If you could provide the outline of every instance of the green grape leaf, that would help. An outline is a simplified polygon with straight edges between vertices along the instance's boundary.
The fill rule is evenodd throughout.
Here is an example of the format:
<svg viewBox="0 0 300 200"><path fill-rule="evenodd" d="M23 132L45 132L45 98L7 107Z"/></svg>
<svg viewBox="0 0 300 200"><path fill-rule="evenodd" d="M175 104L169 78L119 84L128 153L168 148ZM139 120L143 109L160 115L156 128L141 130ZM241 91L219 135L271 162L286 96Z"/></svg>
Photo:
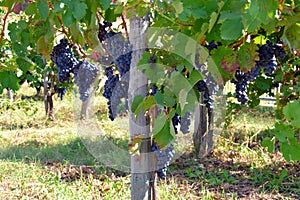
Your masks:
<svg viewBox="0 0 300 200"><path fill-rule="evenodd" d="M231 19L228 19L224 22L222 24L220 28L221 32L221 35L222 39L227 40L235 40L242 36L242 32L244 27L241 18L235 18Z"/></svg>
<svg viewBox="0 0 300 200"><path fill-rule="evenodd" d="M256 50L258 50L258 48L256 44L252 43L245 43L243 46L242 45L238 51L238 57L240 64L243 68L241 69L244 71L249 71L256 66L256 59L258 58L258 54L257 54Z"/></svg>
<svg viewBox="0 0 300 200"><path fill-rule="evenodd" d="M45 36L42 36L38 39L37 44L37 48L38 52L44 55L46 59L50 58L50 55L52 50L51 43L50 44L51 39L46 38Z"/></svg>
<svg viewBox="0 0 300 200"><path fill-rule="evenodd" d="M267 24L275 18L276 11L278 8L279 3L277 1L269 0L252 0L250 3L249 12L253 19L257 19L261 21L262 23Z"/></svg>
<svg viewBox="0 0 300 200"><path fill-rule="evenodd" d="M164 102L167 107L171 107L175 105L175 101L174 98L168 95L164 95Z"/></svg>
<svg viewBox="0 0 300 200"><path fill-rule="evenodd" d="M111 0L101 0L100 3L103 9L106 10L110 7Z"/></svg>
<svg viewBox="0 0 300 200"><path fill-rule="evenodd" d="M283 112L285 116L288 120L290 120L292 125L298 128L300 128L300 102L296 100L295 100L288 103L287 104L283 109Z"/></svg>
<svg viewBox="0 0 300 200"><path fill-rule="evenodd" d="M40 14L43 19L46 20L48 16L49 10L48 2L45 0L40 0L39 2L38 0L37 6Z"/></svg>
<svg viewBox="0 0 300 200"><path fill-rule="evenodd" d="M295 132L292 126L280 123L276 123L275 126L275 130L274 128L275 133L275 137L281 142L287 142L287 138L293 138L295 133Z"/></svg>
<svg viewBox="0 0 300 200"><path fill-rule="evenodd" d="M37 6L35 2L31 2L33 3L28 4L27 8L25 10L25 14L29 16L32 15L33 15L37 13Z"/></svg>
<svg viewBox="0 0 300 200"><path fill-rule="evenodd" d="M115 13L114 9L110 8L111 9L107 9L105 13L105 19L109 22L115 22L117 17L117 15Z"/></svg>
<svg viewBox="0 0 300 200"><path fill-rule="evenodd" d="M72 10L69 8L68 7L62 16L62 18L63 24L67 27L68 27L75 22L75 19L73 17Z"/></svg>
<svg viewBox="0 0 300 200"><path fill-rule="evenodd" d="M162 106L160 107L164 107L164 96L158 89L156 93L154 96L156 103L156 104Z"/></svg>
<svg viewBox="0 0 300 200"><path fill-rule="evenodd" d="M190 19L191 14L191 10L189 8L185 8L184 6L183 13L182 11L179 15L179 19L183 21L188 21L189 17Z"/></svg>
<svg viewBox="0 0 300 200"><path fill-rule="evenodd" d="M15 0L4 0L6 1L1 1L0 4L0 6L7 7L8 7L9 11L11 9L15 2Z"/></svg>
<svg viewBox="0 0 300 200"><path fill-rule="evenodd" d="M174 8L177 15L182 13L184 9L183 7L183 3L181 1L177 0L175 1L174 1L172 5L173 5Z"/></svg>
<svg viewBox="0 0 300 200"><path fill-rule="evenodd" d="M252 32L256 31L256 30L259 26L261 23L261 21L259 19L255 18L249 14L245 14L244 17L244 24L245 28L248 32Z"/></svg>
<svg viewBox="0 0 300 200"><path fill-rule="evenodd" d="M210 32L214 26L216 22L218 17L218 13L214 12L212 14L211 12L209 23L208 32Z"/></svg>
<svg viewBox="0 0 300 200"><path fill-rule="evenodd" d="M168 120L166 120L164 125L162 129L160 131L153 135L153 137L158 146L163 149L164 148L168 146L175 138L174 131L171 131L171 126L174 126L169 118ZM155 127L155 124L154 125Z"/></svg>
<svg viewBox="0 0 300 200"><path fill-rule="evenodd" d="M290 48L294 49L298 49L296 50L300 51L300 23L298 23L292 26L287 29L286 30L283 38L286 43L290 45Z"/></svg>
<svg viewBox="0 0 300 200"><path fill-rule="evenodd" d="M138 6L136 10L138 15L138 16L142 17L146 15L149 11L149 8L144 6ZM115 12L114 13L115 15Z"/></svg>
<svg viewBox="0 0 300 200"><path fill-rule="evenodd" d="M194 86L189 83L189 82L181 73L174 71L171 75L170 79L168 80L166 85L167 85L170 90L171 91L178 97L181 90L185 90L188 91ZM178 84L179 83L181 84Z"/></svg>
<svg viewBox="0 0 300 200"><path fill-rule="evenodd" d="M84 17L86 13L86 9L88 8L86 4L82 2L79 3L79 2L75 3L74 4L73 15L75 19L79 20L83 18Z"/></svg>
<svg viewBox="0 0 300 200"><path fill-rule="evenodd" d="M75 43L80 44L83 46L84 46L86 42L83 34L80 28L80 26L78 22L75 23L70 26L70 30L72 35L72 38Z"/></svg>
<svg viewBox="0 0 300 200"><path fill-rule="evenodd" d="M7 87L15 91L16 91L20 88L19 81L18 77L14 73L6 71L2 71L1 73L0 71L0 81L1 85L3 88L7 88Z"/></svg>
<svg viewBox="0 0 300 200"><path fill-rule="evenodd" d="M156 134L160 132L164 127L167 120L167 116L166 116L165 112L161 112L153 121L153 123L152 134Z"/></svg>
<svg viewBox="0 0 300 200"><path fill-rule="evenodd" d="M16 61L20 68L25 74L33 65L32 61L27 58L27 59L23 57L18 57L16 60Z"/></svg>
<svg viewBox="0 0 300 200"><path fill-rule="evenodd" d="M196 8L192 8L192 14L196 19L205 18L209 15L207 14L206 10L203 8L205 7L194 7Z"/></svg>
<svg viewBox="0 0 300 200"><path fill-rule="evenodd" d="M267 137L263 139L262 144L263 147L267 147L269 152L272 153L274 150L274 142L270 139L272 138Z"/></svg>
<svg viewBox="0 0 300 200"><path fill-rule="evenodd" d="M141 110L146 111L150 109L150 108L156 104L156 102L153 96L148 96L146 97L145 97L143 101L138 105L134 113L135 113L136 117L137 118L138 118L141 111Z"/></svg>
<svg viewBox="0 0 300 200"><path fill-rule="evenodd" d="M192 70L190 74L189 81L189 82L193 87L199 80L203 80L204 78L201 72L197 70Z"/></svg>
<svg viewBox="0 0 300 200"><path fill-rule="evenodd" d="M131 106L131 111L134 113L137 109L138 107L144 99L145 98L141 95L136 95L138 96L135 96Z"/></svg>
<svg viewBox="0 0 300 200"><path fill-rule="evenodd" d="M297 140L297 138L291 138L290 137L289 142L286 142L282 143L281 148L281 150L286 161L288 161L288 162L292 160L295 161L300 161L300 145Z"/></svg>

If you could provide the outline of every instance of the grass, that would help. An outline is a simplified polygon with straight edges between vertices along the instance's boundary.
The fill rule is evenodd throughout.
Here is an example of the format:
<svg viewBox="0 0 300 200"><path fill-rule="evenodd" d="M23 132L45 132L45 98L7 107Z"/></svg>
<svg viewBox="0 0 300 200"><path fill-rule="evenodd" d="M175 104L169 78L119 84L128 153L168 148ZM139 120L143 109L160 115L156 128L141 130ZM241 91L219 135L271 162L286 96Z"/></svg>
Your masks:
<svg viewBox="0 0 300 200"><path fill-rule="evenodd" d="M122 117L113 122L108 120L105 100L100 97L96 97L91 111L95 118L87 124L80 124L74 115L74 108L79 106L74 100L71 91L62 102L55 97L55 114L56 120L52 121L45 117L42 99L34 96L34 90L25 87L17 94L15 102L10 102L4 95L0 97L0 199L130 199L130 174L111 167L116 164L125 165L129 158L127 150L129 136L127 118ZM269 199L299 199L300 189L300 168L299 163L286 163L279 153L270 154L258 143L263 135L262 130L273 125L275 120L271 117L272 110L264 108L254 110L245 109L233 120L231 126L220 135L211 154L201 160L194 158L190 150L174 161L169 168L168 179L157 181L157 189L160 199ZM115 146L120 147L122 151L113 151ZM107 142L111 143L111 149L107 147ZM107 164L108 160L112 162L110 168ZM106 165L100 161L106 160Z"/></svg>

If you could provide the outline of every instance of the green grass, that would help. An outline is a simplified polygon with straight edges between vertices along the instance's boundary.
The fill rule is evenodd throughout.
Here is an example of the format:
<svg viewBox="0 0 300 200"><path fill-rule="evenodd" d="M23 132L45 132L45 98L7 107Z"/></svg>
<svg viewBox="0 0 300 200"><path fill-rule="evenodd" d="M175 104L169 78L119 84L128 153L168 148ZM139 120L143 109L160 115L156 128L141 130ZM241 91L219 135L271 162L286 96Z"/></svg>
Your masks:
<svg viewBox="0 0 300 200"><path fill-rule="evenodd" d="M45 117L43 103L40 97L34 97L34 91L28 88L24 88L17 94L15 102L10 102L4 95L0 97L0 199L130 199L130 174L107 166L100 162L104 159L123 163L129 158L128 147L129 128L126 117L120 118L113 122L109 121L107 115L106 100L100 97L96 97L91 111L96 117L83 127L74 115L74 107L78 106L73 100L73 95L71 91L62 102L55 97L55 122ZM232 122L231 126L219 136L212 153L207 157L200 160L193 157L189 151L174 161L170 166L167 179L158 181L157 188L159 199L269 199L299 199L300 189L299 163L286 163L279 153L270 154L258 143L263 129L273 126L274 122L269 108L261 108L257 110L245 109ZM92 151L100 147L107 147L106 141L123 149L125 153L112 151L108 148L101 150L99 155ZM86 133L88 137L84 138Z"/></svg>

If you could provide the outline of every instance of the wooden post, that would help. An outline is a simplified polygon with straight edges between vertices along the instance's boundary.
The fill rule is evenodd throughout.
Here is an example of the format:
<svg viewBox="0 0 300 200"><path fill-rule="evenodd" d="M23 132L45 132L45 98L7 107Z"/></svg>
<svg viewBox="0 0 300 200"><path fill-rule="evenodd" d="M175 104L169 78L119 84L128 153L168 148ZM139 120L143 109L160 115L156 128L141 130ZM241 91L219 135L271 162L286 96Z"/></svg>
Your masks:
<svg viewBox="0 0 300 200"><path fill-rule="evenodd" d="M213 146L213 109L209 109L205 107L207 106L201 104L202 101L203 103L203 95L201 95L200 99L200 103L196 106L195 113L195 127L193 137L195 152L197 158L202 158L206 156L212 150Z"/></svg>
<svg viewBox="0 0 300 200"><path fill-rule="evenodd" d="M154 174L154 158L151 153L150 134L150 130L149 119L145 115L144 111L141 111L140 116L136 119L135 114L130 112L129 120L130 130L130 140L139 135L144 135L145 137L142 144L140 155L136 155L131 157L131 200L150 200L155 199L154 188L153 190ZM129 104L129 110L130 110L132 101L136 95L141 95L145 96L147 93L147 87L148 81L145 75L141 72L137 70L137 65L142 55L146 48L146 40L145 35L147 30L149 26L149 17L132 17L130 20L130 31L129 36L130 42L133 46L133 51L132 55L130 75L128 96Z"/></svg>

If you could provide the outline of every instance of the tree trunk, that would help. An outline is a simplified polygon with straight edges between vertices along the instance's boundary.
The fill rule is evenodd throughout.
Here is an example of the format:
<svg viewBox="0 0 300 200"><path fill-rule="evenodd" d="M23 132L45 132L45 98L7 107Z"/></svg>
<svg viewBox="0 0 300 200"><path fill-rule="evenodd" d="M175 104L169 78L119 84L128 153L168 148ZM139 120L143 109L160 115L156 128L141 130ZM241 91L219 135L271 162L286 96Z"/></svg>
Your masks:
<svg viewBox="0 0 300 200"><path fill-rule="evenodd" d="M153 188L155 184L152 184L155 182L154 173L155 169L154 164L154 158L151 153L150 132L150 127L148 118L144 115L146 114L142 110L137 120L134 114L130 112L129 120L130 130L130 140L134 139L135 136L141 135L145 136L141 146L140 155L133 155L131 158L131 200L143 200L147 199L150 200L155 199L154 188ZM131 43L133 46L129 85L128 99L129 101L129 110L130 110L132 101L136 95L141 95L145 96L147 92L147 85L148 81L144 74L137 70L137 65L146 47L146 43L145 34L149 25L149 18L147 17L142 18L138 17L132 17L130 20L130 34L129 38Z"/></svg>
<svg viewBox="0 0 300 200"><path fill-rule="evenodd" d="M195 152L197 158L202 158L206 156L206 155L210 153L213 147L213 109L209 109L204 105L199 103L196 107L195 112L195 127L193 137ZM203 95L201 95L200 100L200 102L203 102Z"/></svg>

